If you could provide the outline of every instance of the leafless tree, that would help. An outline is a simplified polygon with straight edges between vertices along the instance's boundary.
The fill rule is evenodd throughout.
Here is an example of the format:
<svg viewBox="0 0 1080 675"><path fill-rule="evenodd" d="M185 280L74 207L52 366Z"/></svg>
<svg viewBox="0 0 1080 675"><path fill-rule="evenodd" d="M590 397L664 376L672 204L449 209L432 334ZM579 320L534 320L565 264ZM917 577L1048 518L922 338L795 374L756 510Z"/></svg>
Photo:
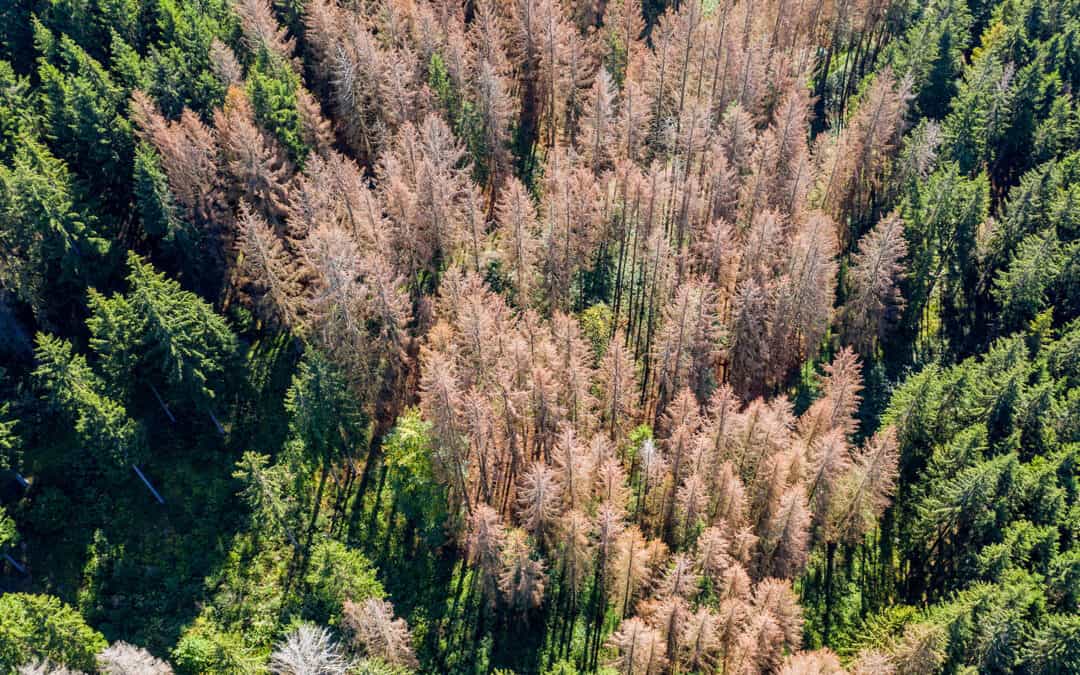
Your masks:
<svg viewBox="0 0 1080 675"><path fill-rule="evenodd" d="M217 141L214 133L191 111L185 108L178 121L170 122L161 115L156 106L145 93L137 90L132 93L131 113L140 137L152 144L157 150L168 181L170 190L190 222L202 225L215 222L224 211L224 184L219 170Z"/></svg>
<svg viewBox="0 0 1080 675"><path fill-rule="evenodd" d="M796 653L788 658L779 672L783 675L845 675L846 672L842 666L838 657L828 649L823 649L814 651Z"/></svg>
<svg viewBox="0 0 1080 675"><path fill-rule="evenodd" d="M883 219L859 241L857 253L853 254L848 279L848 298L842 310L842 315L845 338L863 354L871 354L890 327L896 323L903 308L903 299L899 286L905 270L902 260L907 256L907 246L904 236L902 219L895 213Z"/></svg>
<svg viewBox="0 0 1080 675"><path fill-rule="evenodd" d="M17 668L16 675L85 675L80 671L71 670L64 666L55 664L47 660L34 660Z"/></svg>
<svg viewBox="0 0 1080 675"><path fill-rule="evenodd" d="M377 657L387 663L400 666L417 667L418 663L411 645L411 635L404 619L394 617L394 608L390 602L370 597L361 604L346 601L343 610L343 624L352 632L354 639L369 655Z"/></svg>
<svg viewBox="0 0 1080 675"><path fill-rule="evenodd" d="M503 565L499 580L499 585L504 601L511 610L521 614L539 606L543 598L546 581L545 566L543 560L533 560L525 533L521 530L514 529L509 531L503 551Z"/></svg>
<svg viewBox="0 0 1080 675"><path fill-rule="evenodd" d="M174 672L167 663L155 657L146 650L118 640L97 656L98 669L103 673L109 675L170 675Z"/></svg>
<svg viewBox="0 0 1080 675"><path fill-rule="evenodd" d="M476 508L470 520L468 544L468 561L479 570L483 593L488 602L492 604L496 600L502 563L502 552L505 545L506 532L499 514L489 505L481 503Z"/></svg>
<svg viewBox="0 0 1080 675"><path fill-rule="evenodd" d="M286 30L278 24L268 0L236 0L233 6L240 19L246 48L254 52L260 49L264 49L286 62L290 60L295 49L295 41L287 36Z"/></svg>
<svg viewBox="0 0 1080 675"><path fill-rule="evenodd" d="M287 250L282 240L262 216L250 209L246 202L241 201L237 221L237 243L240 250L237 285L246 290L254 305L257 315L268 324L290 327L298 324L302 296L299 266L294 255Z"/></svg>
<svg viewBox="0 0 1080 675"><path fill-rule="evenodd" d="M557 481L553 470L543 462L538 461L533 463L523 475L517 491L518 515L524 529L534 536L537 541L548 543L555 534L555 522L559 515L560 498L561 487Z"/></svg>
<svg viewBox="0 0 1080 675"><path fill-rule="evenodd" d="M351 663L343 654L337 642L333 640L327 629L310 624L301 624L278 643L270 658L269 665L270 671L277 675L344 675L350 671Z"/></svg>
<svg viewBox="0 0 1080 675"><path fill-rule="evenodd" d="M667 660L664 643L657 631L647 625L637 617L632 617L623 621L609 640L609 644L617 650L617 657L611 665L620 673L627 675L652 675L663 672Z"/></svg>

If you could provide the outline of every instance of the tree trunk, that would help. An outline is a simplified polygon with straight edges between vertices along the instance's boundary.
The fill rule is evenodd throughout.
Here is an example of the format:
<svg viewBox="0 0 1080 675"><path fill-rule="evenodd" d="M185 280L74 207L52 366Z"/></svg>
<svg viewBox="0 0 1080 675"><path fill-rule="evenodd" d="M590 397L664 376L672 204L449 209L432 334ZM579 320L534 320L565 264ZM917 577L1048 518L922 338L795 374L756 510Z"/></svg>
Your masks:
<svg viewBox="0 0 1080 675"><path fill-rule="evenodd" d="M310 551L313 541L318 519L321 509L321 503L330 468L328 463L324 462L320 476L308 529L307 535L301 558L300 574L302 575L310 555Z"/></svg>
<svg viewBox="0 0 1080 675"><path fill-rule="evenodd" d="M828 647L830 639L831 616L833 601L833 584L834 562L837 545L835 542L827 542L827 549L826 570L825 581L825 612L824 616L822 637L824 646Z"/></svg>

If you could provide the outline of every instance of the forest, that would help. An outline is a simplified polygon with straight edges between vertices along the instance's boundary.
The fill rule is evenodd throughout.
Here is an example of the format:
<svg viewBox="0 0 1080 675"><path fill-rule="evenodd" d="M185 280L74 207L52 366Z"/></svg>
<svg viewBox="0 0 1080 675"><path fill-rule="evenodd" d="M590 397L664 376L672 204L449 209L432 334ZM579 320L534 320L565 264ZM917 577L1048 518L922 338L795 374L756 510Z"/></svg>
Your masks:
<svg viewBox="0 0 1080 675"><path fill-rule="evenodd" d="M101 674L459 675L859 675L1080 673L1080 106L1080 0L0 0L0 675Z"/></svg>

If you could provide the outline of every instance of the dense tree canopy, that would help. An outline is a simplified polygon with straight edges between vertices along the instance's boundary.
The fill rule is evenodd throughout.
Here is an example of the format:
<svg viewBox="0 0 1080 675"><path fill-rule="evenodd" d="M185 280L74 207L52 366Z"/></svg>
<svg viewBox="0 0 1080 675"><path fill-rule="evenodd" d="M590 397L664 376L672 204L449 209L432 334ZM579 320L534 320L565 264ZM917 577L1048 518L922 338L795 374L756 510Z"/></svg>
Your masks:
<svg viewBox="0 0 1080 675"><path fill-rule="evenodd" d="M1080 121L1080 3L1076 0L512 0L14 0L0 5L0 675L11 673L733 673L1062 673L1080 671Z"/></svg>

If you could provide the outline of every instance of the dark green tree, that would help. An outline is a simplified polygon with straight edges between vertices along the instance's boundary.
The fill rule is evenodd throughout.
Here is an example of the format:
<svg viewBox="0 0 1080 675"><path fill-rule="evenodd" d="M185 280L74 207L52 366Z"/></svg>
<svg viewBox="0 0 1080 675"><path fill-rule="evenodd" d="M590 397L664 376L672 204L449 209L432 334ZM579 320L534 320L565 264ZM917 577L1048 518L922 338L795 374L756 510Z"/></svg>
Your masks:
<svg viewBox="0 0 1080 675"><path fill-rule="evenodd" d="M48 328L68 319L77 311L82 287L99 277L102 258L111 244L93 229L94 219L83 211L76 198L74 180L64 163L53 156L45 147L30 137L22 137L11 164L0 163L0 285L32 309L37 320Z"/></svg>
<svg viewBox="0 0 1080 675"><path fill-rule="evenodd" d="M221 380L238 348L236 339L223 317L214 312L210 305L193 293L183 290L177 282L168 278L136 254L128 253L128 282L130 289L124 298L135 318L135 330L128 334L139 341L129 347L140 354L140 362L150 375L152 381L161 381L178 401L212 413L211 405L218 393L224 389L225 383Z"/></svg>
<svg viewBox="0 0 1080 675"><path fill-rule="evenodd" d="M121 404L106 394L106 385L99 376L90 369L84 356L73 352L71 342L45 334L38 334L35 355L38 364L33 374L44 392L45 399L52 408L73 424L76 437L82 448L99 462L103 468L115 470L139 462L144 452L143 433L137 422L130 418Z"/></svg>
<svg viewBox="0 0 1080 675"><path fill-rule="evenodd" d="M87 194L107 213L117 214L119 210L125 210L130 199L133 143L131 124L124 116L129 92L116 85L108 71L66 35L55 37L42 26L38 25L38 46L43 55L38 69L45 135L58 155L86 182Z"/></svg>

